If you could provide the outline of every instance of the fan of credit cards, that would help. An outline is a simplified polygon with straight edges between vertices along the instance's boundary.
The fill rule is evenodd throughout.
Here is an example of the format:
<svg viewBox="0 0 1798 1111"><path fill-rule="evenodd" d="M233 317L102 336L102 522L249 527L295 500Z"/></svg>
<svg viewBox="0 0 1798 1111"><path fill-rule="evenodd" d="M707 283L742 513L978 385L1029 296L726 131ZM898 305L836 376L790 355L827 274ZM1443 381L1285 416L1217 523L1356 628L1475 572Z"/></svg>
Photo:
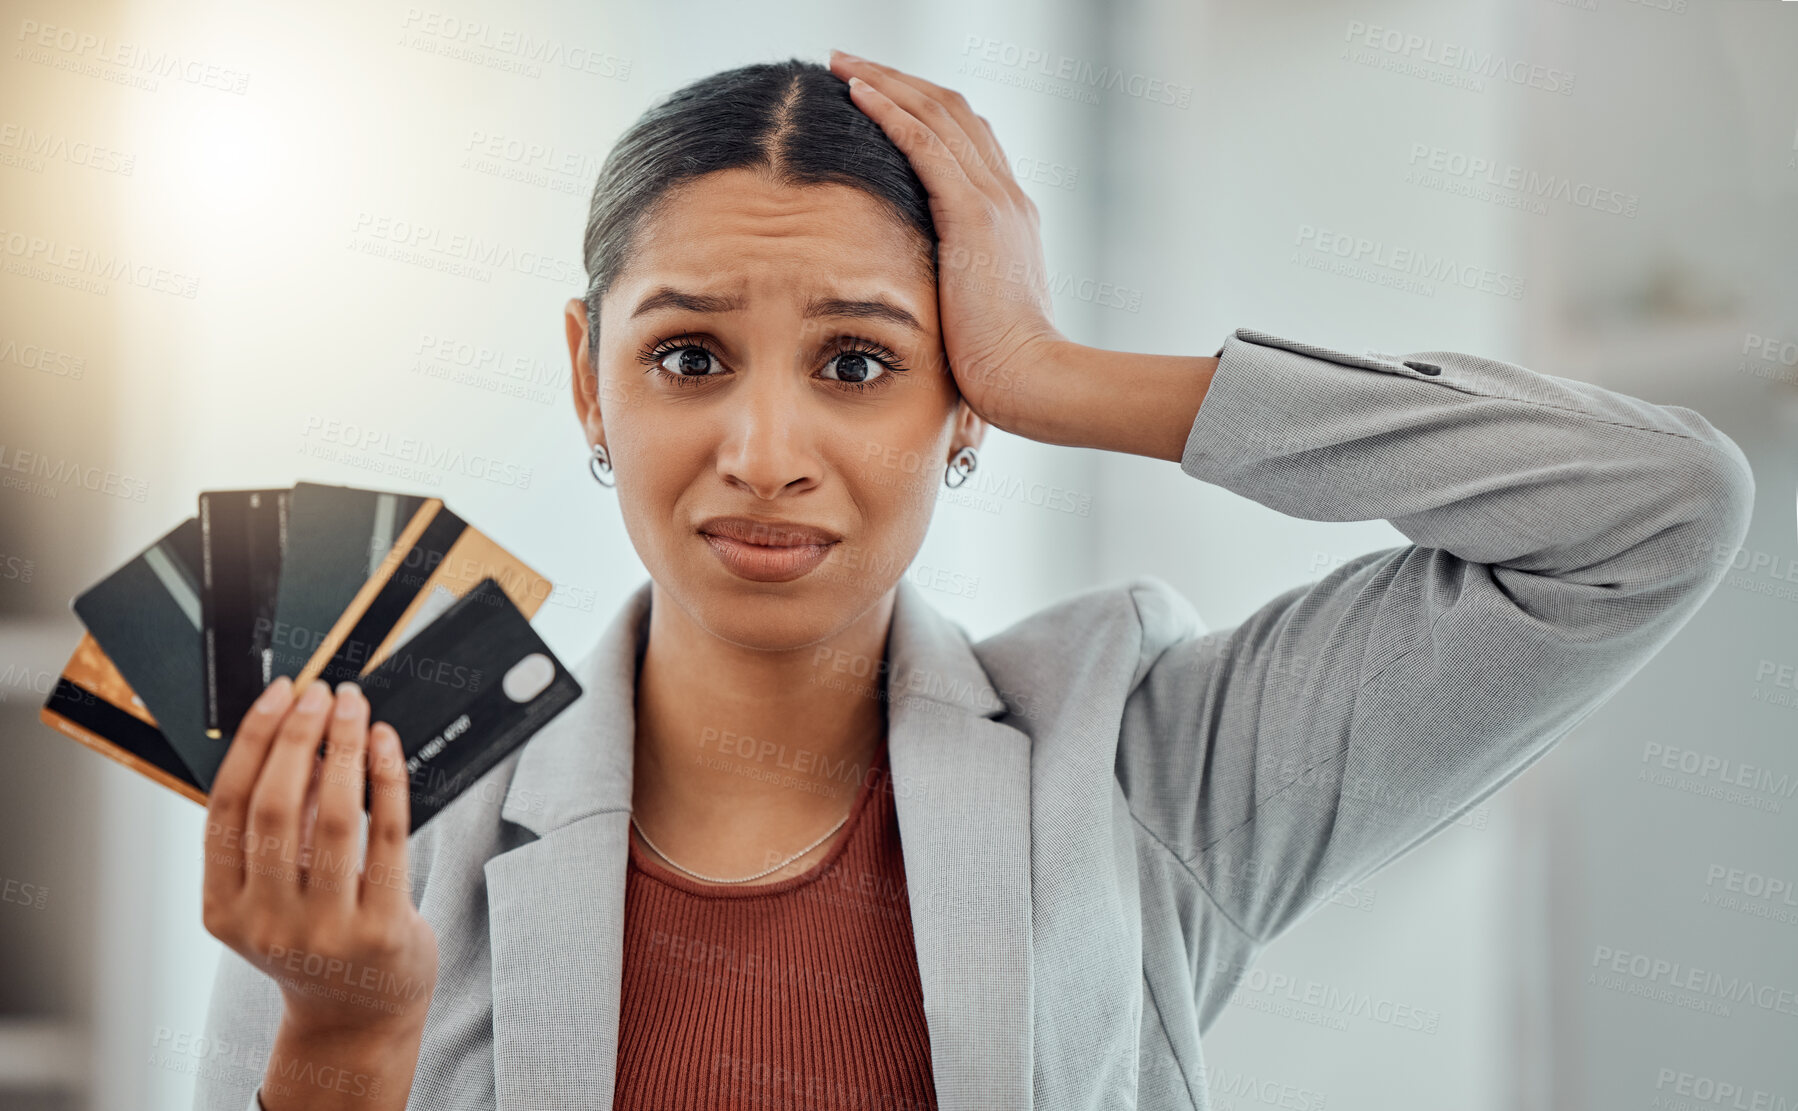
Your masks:
<svg viewBox="0 0 1798 1111"><path fill-rule="evenodd" d="M413 832L582 694L581 687L529 624L553 585L432 497L302 482L292 488L200 492L196 513L72 601L86 631L39 716L49 726L202 805L239 722L263 689L279 675L294 682L356 680L370 702L371 721L386 721L399 733L407 763Z"/></svg>

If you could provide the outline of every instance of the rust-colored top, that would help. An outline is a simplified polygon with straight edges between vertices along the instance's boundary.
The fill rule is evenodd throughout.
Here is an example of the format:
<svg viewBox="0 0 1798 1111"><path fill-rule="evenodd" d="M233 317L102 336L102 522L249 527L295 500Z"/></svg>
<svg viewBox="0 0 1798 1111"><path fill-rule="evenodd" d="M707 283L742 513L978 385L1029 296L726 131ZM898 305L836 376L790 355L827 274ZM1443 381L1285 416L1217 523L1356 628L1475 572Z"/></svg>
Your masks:
<svg viewBox="0 0 1798 1111"><path fill-rule="evenodd" d="M886 744L862 778L850 818L821 861L800 875L761 885L718 886L682 876L632 838L627 880L623 971L615 1111L684 1111L697 1108L790 1109L860 1108L903 1111L936 1108L928 1039Z"/></svg>

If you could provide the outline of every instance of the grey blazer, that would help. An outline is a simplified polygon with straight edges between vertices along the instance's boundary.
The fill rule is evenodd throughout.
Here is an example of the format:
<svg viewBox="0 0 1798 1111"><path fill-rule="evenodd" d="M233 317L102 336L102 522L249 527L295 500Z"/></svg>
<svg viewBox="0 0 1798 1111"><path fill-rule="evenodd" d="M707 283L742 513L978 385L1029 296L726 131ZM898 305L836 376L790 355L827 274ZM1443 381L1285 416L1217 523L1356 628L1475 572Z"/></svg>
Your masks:
<svg viewBox="0 0 1798 1111"><path fill-rule="evenodd" d="M977 644L901 579L885 677L897 812L938 1103L945 1110L1207 1107L1201 1039L1260 950L1344 885L1361 881L1448 825L1529 766L1643 666L1715 588L1747 530L1755 484L1741 450L1700 415L1461 352L1351 355L1242 328L1229 338L1184 450L1181 470L1288 514L1315 520L1388 519L1413 542L1354 558L1316 583L1280 594L1235 628L1207 633L1188 601L1150 575L1065 598ZM587 694L415 835L410 858L415 899L440 940L440 967L409 1107L516 1111L610 1107L613 1093L632 762L635 653L651 596L644 582L576 668ZM197 1107L219 1111L251 1108L282 1010L275 984L228 950L218 970L206 1034L221 1056L201 1072Z"/></svg>

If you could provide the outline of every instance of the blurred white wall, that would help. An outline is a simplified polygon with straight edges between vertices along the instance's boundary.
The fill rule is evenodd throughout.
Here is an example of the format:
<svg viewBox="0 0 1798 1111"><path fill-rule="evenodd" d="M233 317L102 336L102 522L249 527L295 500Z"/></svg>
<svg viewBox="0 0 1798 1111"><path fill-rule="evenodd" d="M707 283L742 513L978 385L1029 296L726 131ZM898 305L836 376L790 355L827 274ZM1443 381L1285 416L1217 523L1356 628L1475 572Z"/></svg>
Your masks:
<svg viewBox="0 0 1798 1111"><path fill-rule="evenodd" d="M344 3L308 6L6 2L0 78L0 229L118 253L192 281L193 297L119 281L101 293L0 272L0 336L81 354L83 379L0 361L0 434L113 467L144 482L144 501L0 491L0 555L31 555L42 568L31 587L0 581L0 660L54 673L76 637L67 597L191 510L195 490L309 479L436 491L564 588L535 622L560 655L577 658L643 574L609 496L592 485L569 402L560 306L578 292L586 195L610 142L651 100L706 72L841 46L961 89L990 120L1043 214L1049 266L1076 291L1057 301L1058 323L1074 339L1124 350L1210 354L1239 325L1357 350L1462 349L1700 409L1750 451L1764 498L1750 547L1767 558L1720 594L1651 668L1553 755L1459 825L1300 925L1263 957L1264 969L1441 1013L1436 1035L1354 1020L1345 1029L1277 1014L1247 993L1206 1038L1216 1108L1256 1106L1244 1077L1314 1094L1330 1108L1623 1108L1677 1095L1667 1069L1798 1099L1792 1016L1750 1007L1722 1019L1584 984L1596 945L1715 965L1798 990L1798 926L1699 904L1712 864L1798 879L1792 810L1748 809L1635 781L1649 739L1798 773L1798 716L1767 701L1761 661L1798 662L1798 596L1780 561L1798 558L1792 507L1798 463L1798 365L1759 359L1754 337L1797 344L1798 4L1659 0L1312 3L786 4ZM44 987L0 1006L40 1012L60 984L93 1073L89 1104L0 1093L0 1106L188 1107L207 998L217 947L198 924L201 811L49 735L22 694L0 719L39 810L4 827L0 876L46 885L57 897L31 915L0 903L0 980L45 964ZM928 595L978 637L1075 590L1149 571L1179 586L1216 630L1358 553L1404 542L1389 525L1296 522L1145 459L1053 448L993 432L968 490L943 499L917 566L958 572L972 593ZM1462 289L1402 290L1319 268L1318 230L1453 254L1524 284L1517 299ZM1637 199L1633 217L1559 200L1521 207L1417 176L1451 155L1558 175ZM1370 27L1502 53L1577 77L1569 94L1489 79L1476 89L1367 43ZM43 26L180 53L219 76L135 85L84 47L32 46ZM519 265L467 265L441 250L396 257L390 234L401 225L493 246ZM1060 58L1151 78L1152 94L1096 93L1052 75ZM32 157L7 128L110 148L110 168ZM471 20L555 49L548 64L456 40ZM1004 493L1010 476L1053 482L1086 512L1059 512ZM413 468L396 456L408 437L461 456L461 465ZM51 850L55 813L97 842Z"/></svg>

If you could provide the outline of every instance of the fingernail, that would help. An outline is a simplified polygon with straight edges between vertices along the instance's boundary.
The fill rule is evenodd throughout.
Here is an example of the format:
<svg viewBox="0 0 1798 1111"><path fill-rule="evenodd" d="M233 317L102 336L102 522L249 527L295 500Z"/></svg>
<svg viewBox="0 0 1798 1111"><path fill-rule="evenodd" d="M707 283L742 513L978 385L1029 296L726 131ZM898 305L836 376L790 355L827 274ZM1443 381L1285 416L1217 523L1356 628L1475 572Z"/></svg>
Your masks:
<svg viewBox="0 0 1798 1111"><path fill-rule="evenodd" d="M304 712L316 712L324 709L331 699L331 692L328 684L320 680L315 679L308 686L299 703L299 709Z"/></svg>
<svg viewBox="0 0 1798 1111"><path fill-rule="evenodd" d="M361 694L359 685L352 681L345 681L338 684L336 691L338 698L335 714L339 718L349 718L356 715Z"/></svg>
<svg viewBox="0 0 1798 1111"><path fill-rule="evenodd" d="M253 705L253 709L259 712L269 712L284 699L292 684L291 679L286 676L280 676L265 689Z"/></svg>

